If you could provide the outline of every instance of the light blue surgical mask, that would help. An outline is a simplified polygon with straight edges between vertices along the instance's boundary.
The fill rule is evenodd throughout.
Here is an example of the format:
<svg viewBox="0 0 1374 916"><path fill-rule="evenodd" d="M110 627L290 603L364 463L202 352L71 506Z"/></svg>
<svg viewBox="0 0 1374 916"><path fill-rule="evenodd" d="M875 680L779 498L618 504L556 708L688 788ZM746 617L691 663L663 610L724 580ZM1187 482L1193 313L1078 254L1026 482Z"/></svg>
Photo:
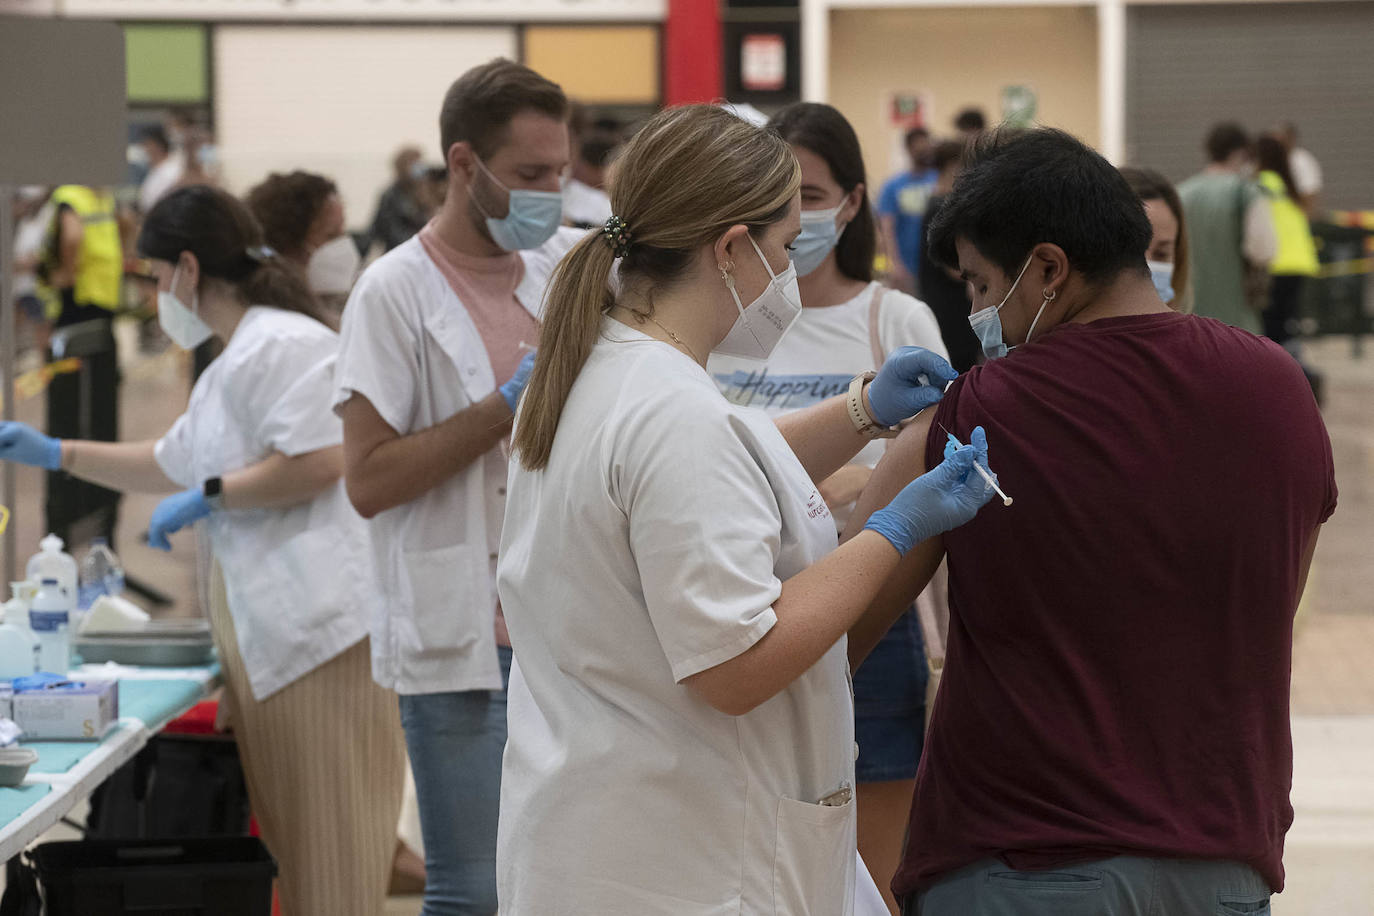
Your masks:
<svg viewBox="0 0 1374 916"><path fill-rule="evenodd" d="M1152 281L1162 301L1167 304L1172 302L1176 294L1172 286L1174 267L1173 263L1150 260L1146 262L1151 274Z"/></svg>
<svg viewBox="0 0 1374 916"><path fill-rule="evenodd" d="M1002 301L997 306L983 309L970 315L968 320L973 331L980 341L985 357L990 360L1006 356L1008 348L1003 339L1003 331L1000 319L1000 312L1012 296L1033 259L1033 255L1028 259ZM1031 326L1027 336L1028 341L1040 316L1052 297L1047 297Z"/></svg>
<svg viewBox="0 0 1374 916"><path fill-rule="evenodd" d="M500 218L492 218L473 194L471 198L485 218L485 224L493 240L502 248L508 251L528 250L541 246L554 235L562 221L563 205L562 193L508 188L488 170L480 158L474 157L480 169L494 184L508 195L507 216Z"/></svg>
<svg viewBox="0 0 1374 916"><path fill-rule="evenodd" d="M824 210L801 211L801 232L792 244L792 263L796 268L798 276L805 276L820 266L837 244L844 230L836 222L841 206Z"/></svg>

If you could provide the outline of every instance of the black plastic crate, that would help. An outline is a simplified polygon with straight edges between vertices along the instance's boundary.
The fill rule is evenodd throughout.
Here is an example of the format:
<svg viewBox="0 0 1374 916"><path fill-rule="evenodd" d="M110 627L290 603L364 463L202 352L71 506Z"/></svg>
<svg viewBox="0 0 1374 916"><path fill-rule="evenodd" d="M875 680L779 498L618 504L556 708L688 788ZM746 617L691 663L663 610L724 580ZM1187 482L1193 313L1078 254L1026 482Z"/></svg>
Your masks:
<svg viewBox="0 0 1374 916"><path fill-rule="evenodd" d="M30 853L43 892L46 916L271 916L273 883L277 865L261 841L250 836L169 840L94 840L46 843Z"/></svg>

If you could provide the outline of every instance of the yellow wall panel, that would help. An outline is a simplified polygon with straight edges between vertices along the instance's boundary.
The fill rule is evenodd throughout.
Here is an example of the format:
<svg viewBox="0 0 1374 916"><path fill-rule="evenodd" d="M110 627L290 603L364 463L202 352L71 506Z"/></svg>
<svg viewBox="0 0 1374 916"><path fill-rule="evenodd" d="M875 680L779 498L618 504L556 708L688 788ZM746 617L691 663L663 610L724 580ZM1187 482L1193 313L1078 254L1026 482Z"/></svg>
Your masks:
<svg viewBox="0 0 1374 916"><path fill-rule="evenodd" d="M563 27L559 26L531 26L524 31L524 63L561 86L570 98L589 104L657 104L660 94L660 59L657 28L650 26Z"/></svg>

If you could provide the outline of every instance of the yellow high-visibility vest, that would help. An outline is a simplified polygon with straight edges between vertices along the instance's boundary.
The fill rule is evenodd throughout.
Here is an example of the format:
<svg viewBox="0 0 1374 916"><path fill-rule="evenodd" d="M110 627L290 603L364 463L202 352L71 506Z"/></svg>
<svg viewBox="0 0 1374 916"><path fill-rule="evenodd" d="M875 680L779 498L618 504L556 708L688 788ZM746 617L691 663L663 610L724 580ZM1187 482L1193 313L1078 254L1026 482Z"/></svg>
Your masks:
<svg viewBox="0 0 1374 916"><path fill-rule="evenodd" d="M67 185L56 188L51 197L54 207L54 224L51 231L56 234L60 225L61 205L68 205L80 219L84 230L76 267L74 295L77 304L98 306L113 311L120 306L123 271L123 254L114 198L110 192L77 185Z"/></svg>

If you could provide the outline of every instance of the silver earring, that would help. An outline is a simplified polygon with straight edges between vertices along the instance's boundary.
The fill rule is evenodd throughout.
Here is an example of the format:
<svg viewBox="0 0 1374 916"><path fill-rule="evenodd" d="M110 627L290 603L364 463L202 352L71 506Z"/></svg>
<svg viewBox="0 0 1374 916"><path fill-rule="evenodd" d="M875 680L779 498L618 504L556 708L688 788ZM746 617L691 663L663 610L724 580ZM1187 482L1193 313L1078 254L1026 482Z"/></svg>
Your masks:
<svg viewBox="0 0 1374 916"><path fill-rule="evenodd" d="M1044 303L1047 304L1053 301L1057 298L1057 290L1050 290L1048 291L1042 291L1042 295L1044 299Z"/></svg>

